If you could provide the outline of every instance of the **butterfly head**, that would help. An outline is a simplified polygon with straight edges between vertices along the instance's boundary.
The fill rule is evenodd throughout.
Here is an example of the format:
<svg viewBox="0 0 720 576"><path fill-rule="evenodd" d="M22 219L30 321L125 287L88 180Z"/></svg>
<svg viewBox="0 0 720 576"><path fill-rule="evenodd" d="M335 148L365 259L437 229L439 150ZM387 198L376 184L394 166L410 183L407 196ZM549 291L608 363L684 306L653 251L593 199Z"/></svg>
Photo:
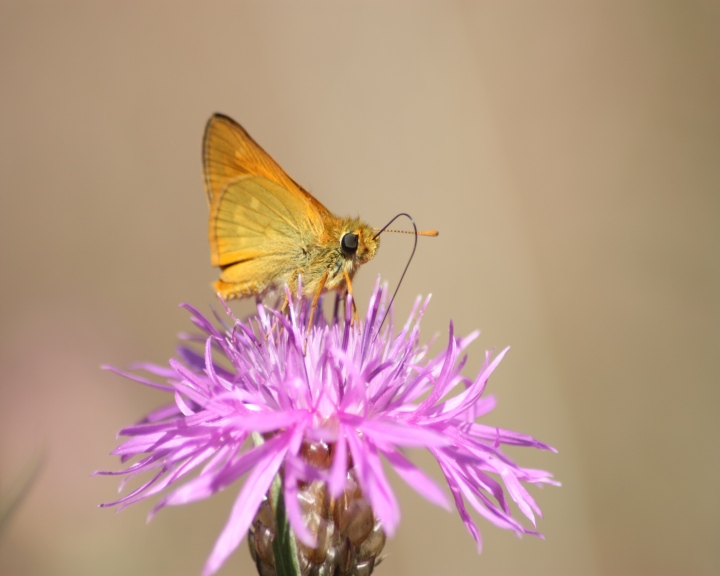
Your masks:
<svg viewBox="0 0 720 576"><path fill-rule="evenodd" d="M356 266L364 264L373 258L376 253L379 246L379 240L373 228L358 220L353 219L345 222L339 232L339 239L340 249L344 257Z"/></svg>

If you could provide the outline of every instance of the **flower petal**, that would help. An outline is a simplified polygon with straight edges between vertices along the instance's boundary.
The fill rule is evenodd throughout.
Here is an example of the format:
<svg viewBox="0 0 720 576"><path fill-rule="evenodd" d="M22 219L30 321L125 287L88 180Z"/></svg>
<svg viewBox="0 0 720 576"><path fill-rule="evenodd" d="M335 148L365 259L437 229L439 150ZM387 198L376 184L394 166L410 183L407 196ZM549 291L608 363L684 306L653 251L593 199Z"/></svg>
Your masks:
<svg viewBox="0 0 720 576"><path fill-rule="evenodd" d="M388 460L397 474L410 486L423 497L433 503L449 511L451 508L448 500L445 494L439 486L429 477L416 467L406 458L398 452L393 450L383 451L383 454Z"/></svg>

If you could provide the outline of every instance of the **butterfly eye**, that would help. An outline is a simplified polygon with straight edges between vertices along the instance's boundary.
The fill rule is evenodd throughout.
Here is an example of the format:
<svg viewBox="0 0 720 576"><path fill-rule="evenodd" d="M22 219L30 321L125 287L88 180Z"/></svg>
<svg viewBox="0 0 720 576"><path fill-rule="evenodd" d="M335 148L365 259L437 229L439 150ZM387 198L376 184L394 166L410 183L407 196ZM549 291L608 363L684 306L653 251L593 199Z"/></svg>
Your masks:
<svg viewBox="0 0 720 576"><path fill-rule="evenodd" d="M348 233L342 236L341 242L341 246L344 252L352 254L356 252L358 247L358 235L353 233Z"/></svg>

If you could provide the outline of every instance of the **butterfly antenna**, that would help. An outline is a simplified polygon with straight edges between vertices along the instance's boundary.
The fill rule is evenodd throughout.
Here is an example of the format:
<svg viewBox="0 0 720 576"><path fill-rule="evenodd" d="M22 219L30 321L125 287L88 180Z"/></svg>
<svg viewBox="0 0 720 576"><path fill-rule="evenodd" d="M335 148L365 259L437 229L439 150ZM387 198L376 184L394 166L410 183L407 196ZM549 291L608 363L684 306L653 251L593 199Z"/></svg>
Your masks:
<svg viewBox="0 0 720 576"><path fill-rule="evenodd" d="M438 232L433 230L418 232L417 227L412 217L406 213L399 213L394 217L383 227L375 234L374 239L384 232L394 232L412 234L414 235L414 242L412 251L403 271L399 281L389 303L374 339L376 339L391 309L392 305L405 276L416 250L418 240L418 236L437 236ZM389 226L400 217L406 217L411 223L413 228L412 232L408 231L388 230Z"/></svg>

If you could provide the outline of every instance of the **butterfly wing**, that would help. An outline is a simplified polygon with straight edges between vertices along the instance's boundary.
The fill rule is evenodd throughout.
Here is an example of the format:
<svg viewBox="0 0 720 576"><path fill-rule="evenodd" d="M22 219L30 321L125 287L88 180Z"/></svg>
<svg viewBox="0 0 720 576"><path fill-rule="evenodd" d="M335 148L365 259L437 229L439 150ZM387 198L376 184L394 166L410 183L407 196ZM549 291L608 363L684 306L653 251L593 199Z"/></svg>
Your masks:
<svg viewBox="0 0 720 576"><path fill-rule="evenodd" d="M203 150L205 185L210 207L209 235L212 265L223 268L220 280L215 288L225 297L259 294L269 287L288 283L302 263L300 259L303 246L322 233L323 222L330 214L325 207L293 181L275 162L237 123L225 116L216 114L209 121L206 127Z"/></svg>
<svg viewBox="0 0 720 576"><path fill-rule="evenodd" d="M216 113L211 117L206 126L203 143L203 163L206 194L211 205L214 199L225 187L228 183L242 176L261 176L284 187L293 195L300 197L314 206L320 213L329 213L325 207L284 172L280 166L263 150L241 126L229 117Z"/></svg>

